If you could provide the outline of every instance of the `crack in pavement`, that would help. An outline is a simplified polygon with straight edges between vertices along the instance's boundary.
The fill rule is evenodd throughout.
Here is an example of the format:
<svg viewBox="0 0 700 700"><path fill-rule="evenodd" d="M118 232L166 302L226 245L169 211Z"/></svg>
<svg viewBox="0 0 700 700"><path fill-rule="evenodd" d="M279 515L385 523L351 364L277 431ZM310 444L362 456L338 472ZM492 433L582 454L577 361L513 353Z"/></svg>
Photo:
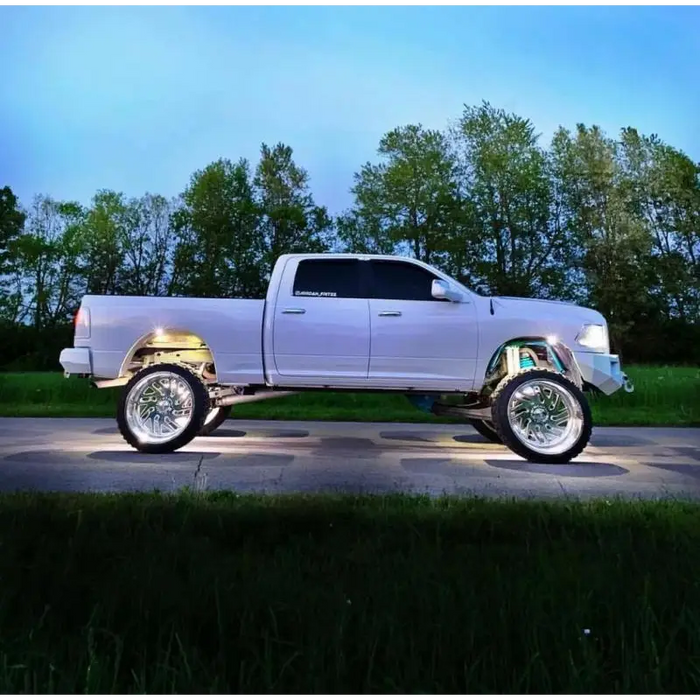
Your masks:
<svg viewBox="0 0 700 700"><path fill-rule="evenodd" d="M208 479L206 472L202 472L202 465L204 460L204 456L200 455L199 461L195 470L193 478L193 490L197 493L206 491Z"/></svg>

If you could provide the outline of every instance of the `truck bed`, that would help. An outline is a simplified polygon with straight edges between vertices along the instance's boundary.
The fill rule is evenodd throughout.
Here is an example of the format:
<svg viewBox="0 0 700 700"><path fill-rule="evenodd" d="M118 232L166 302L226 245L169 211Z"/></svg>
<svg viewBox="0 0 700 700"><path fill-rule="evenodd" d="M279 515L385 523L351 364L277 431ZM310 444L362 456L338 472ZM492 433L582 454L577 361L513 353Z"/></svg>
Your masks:
<svg viewBox="0 0 700 700"><path fill-rule="evenodd" d="M136 347L163 328L195 334L205 342L213 354L220 383L264 384L262 334L265 300L233 299L212 299L175 297L96 296L89 295L83 298L82 308L90 314L90 338L75 338L75 348L90 348L91 373L96 377L110 379L120 376L123 365L128 361Z"/></svg>

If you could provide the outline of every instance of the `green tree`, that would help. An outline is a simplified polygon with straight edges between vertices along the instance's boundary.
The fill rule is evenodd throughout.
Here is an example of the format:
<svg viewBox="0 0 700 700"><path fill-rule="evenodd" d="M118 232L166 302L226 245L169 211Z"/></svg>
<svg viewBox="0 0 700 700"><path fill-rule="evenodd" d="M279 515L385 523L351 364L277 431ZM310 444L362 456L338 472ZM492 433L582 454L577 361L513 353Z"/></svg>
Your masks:
<svg viewBox="0 0 700 700"><path fill-rule="evenodd" d="M79 204L72 202L58 202L47 196L37 196L33 202L26 224L25 232L17 239L16 250L18 273L18 293L23 302L19 320L28 320L37 329L58 325L69 319L76 309L84 289L83 272L81 264L83 239L82 230L85 219L85 212Z"/></svg>
<svg viewBox="0 0 700 700"><path fill-rule="evenodd" d="M12 243L22 232L26 218L26 214L20 207L18 199L10 187L6 186L0 189L0 275L4 274L8 270L11 259L11 253L10 248Z"/></svg>
<svg viewBox="0 0 700 700"><path fill-rule="evenodd" d="M133 215L123 194L109 190L100 190L94 196L82 229L87 293L93 294L118 294L121 290L124 260L124 247L132 226Z"/></svg>
<svg viewBox="0 0 700 700"><path fill-rule="evenodd" d="M653 244L653 278L650 293L664 318L696 319L700 318L700 167L684 154L664 143L656 136L642 136L634 128L622 129L620 141L620 162L629 193L632 209L642 222L649 233Z"/></svg>
<svg viewBox="0 0 700 700"><path fill-rule="evenodd" d="M635 318L648 312L651 265L651 239L643 221L635 210L632 184L623 172L619 143L606 137L599 128L578 125L575 135L561 128L555 135L552 146L553 160L571 252L570 265L580 268L585 278L585 301L602 312L609 321L613 341L619 346L623 338L634 326Z"/></svg>
<svg viewBox="0 0 700 700"><path fill-rule="evenodd" d="M252 179L248 162L243 159L235 163L222 159L193 174L189 186L182 195L182 206L174 213L173 224L178 236L171 287L172 292L200 296L214 296L256 297L261 294L263 288L261 266L263 251L258 232L260 215L258 206L254 198Z"/></svg>
<svg viewBox="0 0 700 700"><path fill-rule="evenodd" d="M564 296L570 292L564 263L566 236L559 219L547 152L539 144L539 138L529 120L484 103L477 107L466 106L461 117L451 130L455 150L459 157L462 191L473 207L474 229L468 237L479 253L473 274L493 293L529 296Z"/></svg>
<svg viewBox="0 0 700 700"><path fill-rule="evenodd" d="M14 278L16 273L15 244L22 232L25 223L26 215L21 209L17 198L9 186L5 186L0 191L0 318L14 320L21 300L18 296Z"/></svg>
<svg viewBox="0 0 700 700"><path fill-rule="evenodd" d="M260 160L256 169L254 180L254 191L259 213L258 232L263 253L261 264L263 279L267 281L277 258L282 254L310 252L322 252L328 249L333 231L333 222L325 208L316 204L309 188L309 177L307 171L295 163L292 148L279 142L274 148L262 143Z"/></svg>
<svg viewBox="0 0 700 700"><path fill-rule="evenodd" d="M124 256L119 287L121 294L162 296L168 292L169 280L172 270L172 261L175 243L175 234L172 219L172 203L160 195L147 194L140 198L129 200L126 206L126 225L121 229L122 239L120 246Z"/></svg>
<svg viewBox="0 0 700 700"><path fill-rule="evenodd" d="M357 252L390 254L398 252L410 255L422 261L450 269L458 250L465 247L464 222L465 203L460 199L456 160L450 149L448 140L441 132L424 128L420 125L408 125L389 132L381 139L378 150L381 161L377 163L366 163L354 177L352 192L355 197L354 207L340 218L338 229L340 238L345 248Z"/></svg>

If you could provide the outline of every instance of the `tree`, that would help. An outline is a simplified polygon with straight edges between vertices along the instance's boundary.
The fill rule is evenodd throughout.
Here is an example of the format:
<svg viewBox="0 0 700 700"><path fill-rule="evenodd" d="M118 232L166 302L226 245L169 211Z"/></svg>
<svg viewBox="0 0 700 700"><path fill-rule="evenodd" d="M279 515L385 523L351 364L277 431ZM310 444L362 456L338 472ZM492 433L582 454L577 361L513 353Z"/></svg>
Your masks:
<svg viewBox="0 0 700 700"><path fill-rule="evenodd" d="M337 246L340 252L345 252L370 255L391 255L397 253L397 243L387 235L386 228L382 226L380 216L371 213L367 208L363 210L351 209L343 213L336 218Z"/></svg>
<svg viewBox="0 0 700 700"><path fill-rule="evenodd" d="M684 154L672 148L653 135L649 137L640 135L634 128L622 129L620 141L620 160L633 211L643 223L652 240L653 270L655 279L651 282L651 292L659 311L665 318L696 319L700 318L700 167Z"/></svg>
<svg viewBox="0 0 700 700"><path fill-rule="evenodd" d="M21 209L17 198L10 187L5 186L0 191L0 318L14 320L16 316L19 300L16 293L12 288L11 278L16 271L14 246L22 232L26 219L26 215Z"/></svg>
<svg viewBox="0 0 700 700"><path fill-rule="evenodd" d="M562 128L555 135L552 146L554 169L562 199L562 207L571 249L575 253L570 260L571 265L580 267L585 277L585 301L603 313L609 321L612 339L618 346L624 336L633 328L635 319L648 311L651 265L651 239L641 219L635 210L630 183L624 176L620 163L620 148L618 143L606 137L597 126L589 128L580 123L574 136Z"/></svg>
<svg viewBox="0 0 700 700"><path fill-rule="evenodd" d="M121 294L142 295L165 295L168 291L175 241L175 234L172 222L172 204L165 198L159 195L147 194L140 198L131 200L127 203L125 220L128 224L122 231L122 238L120 246L124 256L119 287Z"/></svg>
<svg viewBox="0 0 700 700"><path fill-rule="evenodd" d="M121 290L124 260L124 248L131 229L133 215L123 194L109 190L99 190L93 198L82 229L86 276L86 289L89 294L118 294Z"/></svg>
<svg viewBox="0 0 700 700"><path fill-rule="evenodd" d="M450 150L448 141L441 132L426 129L419 125L408 125L389 132L380 141L378 154L382 160L379 164L366 163L354 177L352 192L356 198L353 208L339 219L339 235L346 249L361 252L390 254L400 251L422 261L449 268L452 254L464 243L463 213L464 205L459 196L456 161Z"/></svg>
<svg viewBox="0 0 700 700"><path fill-rule="evenodd" d="M333 223L325 207L317 206L310 191L308 172L294 163L292 147L279 143L271 148L263 143L261 147L261 155L254 178L254 191L260 217L258 227L262 249L261 269L264 281L268 280L275 262L280 255L289 253L322 252L328 249L333 229Z"/></svg>
<svg viewBox="0 0 700 700"><path fill-rule="evenodd" d="M47 196L37 196L34 201L27 220L25 232L17 239L16 248L18 275L18 294L22 301L20 320L28 319L36 329L55 326L68 320L77 308L80 296L84 293L83 278L81 263L83 238L81 230L85 219L85 212L79 204L72 202L58 202Z"/></svg>
<svg viewBox="0 0 700 700"><path fill-rule="evenodd" d="M450 131L459 160L462 191L474 208L475 228L469 237L480 253L474 272L493 294L564 296L569 292L564 264L565 234L558 218L547 153L538 145L539 138L529 120L484 103L478 107L466 106L460 119Z"/></svg>
<svg viewBox="0 0 700 700"><path fill-rule="evenodd" d="M182 195L182 204L172 219L178 238L171 289L176 293L217 297L227 296L248 297L261 296L263 287L261 265L263 250L258 232L260 213L254 197L252 180L248 162L242 158L236 164L222 158L194 174L188 187Z"/></svg>

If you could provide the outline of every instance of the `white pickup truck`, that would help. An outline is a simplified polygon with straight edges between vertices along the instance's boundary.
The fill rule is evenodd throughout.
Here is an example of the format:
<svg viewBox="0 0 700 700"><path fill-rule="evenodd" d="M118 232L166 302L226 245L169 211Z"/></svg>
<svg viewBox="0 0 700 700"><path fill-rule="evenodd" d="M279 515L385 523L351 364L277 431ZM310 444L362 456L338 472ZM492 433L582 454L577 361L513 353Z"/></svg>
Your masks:
<svg viewBox="0 0 700 700"><path fill-rule="evenodd" d="M489 440L500 442L528 461L566 463L585 449L592 431L591 411L583 391L596 389L608 395L622 388L633 391L616 355L610 355L606 321L597 311L562 302L479 295L427 264L403 257L341 254L295 255L283 255L276 261L265 300L162 297L85 296L76 317L74 347L63 350L59 358L65 373L92 377L96 387L123 386L117 413L118 427L128 444L143 452L162 453L180 449L198 435L210 434L228 417L232 405L312 390L394 392L405 394L417 407L439 414L463 417Z"/></svg>

